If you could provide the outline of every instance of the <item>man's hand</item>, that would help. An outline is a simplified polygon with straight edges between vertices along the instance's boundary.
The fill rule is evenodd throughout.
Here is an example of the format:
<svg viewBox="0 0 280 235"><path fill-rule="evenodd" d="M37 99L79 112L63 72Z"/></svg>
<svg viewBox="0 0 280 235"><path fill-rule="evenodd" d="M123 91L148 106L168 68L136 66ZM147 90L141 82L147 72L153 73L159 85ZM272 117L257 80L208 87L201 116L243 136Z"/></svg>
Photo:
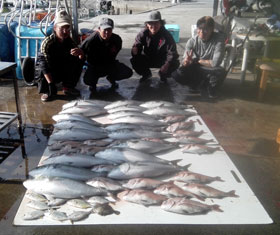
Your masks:
<svg viewBox="0 0 280 235"><path fill-rule="evenodd" d="M132 50L132 55L137 55L138 53L138 48L137 47L133 47Z"/></svg>
<svg viewBox="0 0 280 235"><path fill-rule="evenodd" d="M186 54L186 57L184 59L182 63L183 66L187 66L191 64L193 60L192 61L193 51L192 49L189 53L187 50Z"/></svg>
<svg viewBox="0 0 280 235"><path fill-rule="evenodd" d="M82 49L78 48L73 48L72 50L71 48L70 54L74 56L78 56L80 58L78 59L83 59L84 57L84 53Z"/></svg>

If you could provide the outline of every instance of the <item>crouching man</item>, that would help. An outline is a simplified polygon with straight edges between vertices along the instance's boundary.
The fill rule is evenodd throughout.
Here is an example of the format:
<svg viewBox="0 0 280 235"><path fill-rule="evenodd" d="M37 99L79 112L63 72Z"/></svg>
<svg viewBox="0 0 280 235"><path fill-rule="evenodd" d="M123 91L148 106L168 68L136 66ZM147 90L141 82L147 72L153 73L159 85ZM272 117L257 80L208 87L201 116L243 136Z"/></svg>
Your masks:
<svg viewBox="0 0 280 235"><path fill-rule="evenodd" d="M172 76L178 83L189 86L191 92L202 92L206 91L209 98L213 98L217 97L217 92L222 83L225 78L226 74L224 68L220 67L224 56L225 45L225 41L224 36L220 33L214 31L215 22L212 17L208 16L204 16L197 21L197 35L187 41L186 47L182 64L176 71L172 73Z"/></svg>
<svg viewBox="0 0 280 235"><path fill-rule="evenodd" d="M121 80L126 79L132 76L133 72L129 67L124 64L119 62L116 58L119 52L122 48L122 40L120 36L113 33L114 23L112 19L108 18L101 18L99 24L98 30L94 31L82 44L81 48L83 51L87 61L88 67L84 75L84 83L90 86L90 91L95 92L96 90L96 86L100 77L106 76L106 78L111 84L111 88L114 89L118 87L117 81Z"/></svg>
<svg viewBox="0 0 280 235"><path fill-rule="evenodd" d="M71 18L64 9L61 11L57 12L53 31L54 32L43 40L36 64L36 76L40 78L38 82L38 87L39 93L43 93L41 97L41 101L49 101L55 98L57 91L56 84L62 82L62 90L65 95L74 96L79 96L80 92L75 87L79 80L82 69L84 63L82 50L78 49L77 46L71 37Z"/></svg>

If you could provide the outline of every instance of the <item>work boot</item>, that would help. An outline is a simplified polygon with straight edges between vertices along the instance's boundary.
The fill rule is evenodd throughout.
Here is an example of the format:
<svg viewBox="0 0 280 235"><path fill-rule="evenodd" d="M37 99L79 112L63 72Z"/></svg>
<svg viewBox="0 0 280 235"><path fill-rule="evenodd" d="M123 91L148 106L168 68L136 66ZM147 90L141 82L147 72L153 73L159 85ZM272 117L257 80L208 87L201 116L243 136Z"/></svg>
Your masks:
<svg viewBox="0 0 280 235"><path fill-rule="evenodd" d="M46 102L51 100L52 98L53 97L49 96L49 94L42 94L41 99L41 101Z"/></svg>
<svg viewBox="0 0 280 235"><path fill-rule="evenodd" d="M151 72L146 75L144 75L140 78L139 83L143 83L144 82L150 78L152 77L152 73Z"/></svg>
<svg viewBox="0 0 280 235"><path fill-rule="evenodd" d="M218 97L217 93L217 89L214 87L208 86L207 90L208 94L208 96L210 99L214 99Z"/></svg>
<svg viewBox="0 0 280 235"><path fill-rule="evenodd" d="M117 82L116 84L116 81L109 76L106 77L106 78L111 84L111 89L117 89L119 86Z"/></svg>

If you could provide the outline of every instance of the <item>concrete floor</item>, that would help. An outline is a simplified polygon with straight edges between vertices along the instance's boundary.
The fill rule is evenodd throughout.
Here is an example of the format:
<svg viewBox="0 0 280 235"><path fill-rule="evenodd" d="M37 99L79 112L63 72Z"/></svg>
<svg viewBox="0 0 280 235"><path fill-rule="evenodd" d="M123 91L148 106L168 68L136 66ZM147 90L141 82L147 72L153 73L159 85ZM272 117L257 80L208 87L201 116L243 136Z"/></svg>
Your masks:
<svg viewBox="0 0 280 235"><path fill-rule="evenodd" d="M144 101L149 100L163 100L194 105L212 132L230 157L274 222L269 225L143 225L121 225L32 227L15 227L11 224L26 189L22 185L26 172L37 165L44 150L54 122L51 117L60 111L63 104L70 100L61 94L56 101L46 103L40 102L40 97L37 93L36 87L26 87L23 82L19 81L21 108L24 124L25 147L28 159L21 159L21 149L17 148L0 167L0 175L4 180L0 182L0 234L118 234L271 234L280 234L280 157L279 146L276 142L277 131L280 127L280 101L279 84L269 84L263 102L257 102L257 87L253 75L248 73L244 84L240 84L240 72L237 67L234 72L229 74L223 85L220 98L214 101L207 100L201 97L188 94L188 89L169 79L167 85L160 84L155 70L151 82L140 86L136 74L130 79L120 82L120 88L114 92L103 90L95 99L107 100L111 101L123 99L132 99ZM161 10L163 17L172 23L178 23L181 27L180 43L178 43L178 51L182 54L185 43L190 35L190 25L195 23L197 18L202 15L212 15L212 1L203 0L192 3L187 3L167 8ZM145 14L123 16L112 16L116 23L115 31L121 35L124 41L122 50L119 59L128 63L131 45ZM1 79L0 92L0 111L16 112L11 80ZM18 135L15 124L0 133L0 138L18 139ZM80 27L92 27L98 19L81 23ZM89 91L80 84L84 98L89 98ZM108 86L107 82L101 78L100 86ZM181 16L189 16L185 18Z"/></svg>

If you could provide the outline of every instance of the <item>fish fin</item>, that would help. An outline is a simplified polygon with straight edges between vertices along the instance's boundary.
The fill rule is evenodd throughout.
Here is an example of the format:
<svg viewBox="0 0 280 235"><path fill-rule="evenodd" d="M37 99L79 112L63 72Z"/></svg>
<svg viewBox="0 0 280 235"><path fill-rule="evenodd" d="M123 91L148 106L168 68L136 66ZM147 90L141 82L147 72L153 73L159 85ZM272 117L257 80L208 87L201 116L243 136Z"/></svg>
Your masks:
<svg viewBox="0 0 280 235"><path fill-rule="evenodd" d="M178 166L178 162L182 161L182 159L178 159L170 161L171 164L175 166Z"/></svg>
<svg viewBox="0 0 280 235"><path fill-rule="evenodd" d="M196 194L193 193L192 195L199 200L204 201L205 201L205 198Z"/></svg>
<svg viewBox="0 0 280 235"><path fill-rule="evenodd" d="M235 194L235 190L234 190L227 192L227 195L233 197L239 197L239 196Z"/></svg>
<svg viewBox="0 0 280 235"><path fill-rule="evenodd" d="M221 210L219 205L215 204L211 206L212 210L214 210L219 212L223 212L225 211Z"/></svg>
<svg viewBox="0 0 280 235"><path fill-rule="evenodd" d="M182 167L181 166L182 170L188 170L188 169L192 164L191 163L186 165Z"/></svg>
<svg viewBox="0 0 280 235"><path fill-rule="evenodd" d="M219 181L224 182L224 181L221 177L217 176L218 177L214 177L215 181Z"/></svg>

